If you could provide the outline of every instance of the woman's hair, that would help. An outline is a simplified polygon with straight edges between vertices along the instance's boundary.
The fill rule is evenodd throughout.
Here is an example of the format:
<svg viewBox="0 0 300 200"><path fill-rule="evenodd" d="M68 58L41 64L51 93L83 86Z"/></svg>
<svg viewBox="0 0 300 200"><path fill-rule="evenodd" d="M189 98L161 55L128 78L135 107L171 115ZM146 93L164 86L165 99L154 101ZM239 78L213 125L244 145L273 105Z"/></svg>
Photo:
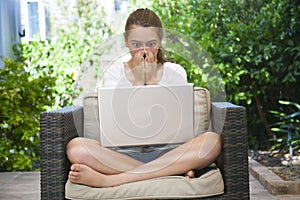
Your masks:
<svg viewBox="0 0 300 200"><path fill-rule="evenodd" d="M128 34L129 30L131 30L133 25L136 25L144 27L156 27L157 29L157 33L159 37L160 40L162 40L164 35L163 30L162 22L161 21L157 14L151 10L146 8L145 9L141 8L142 9L138 9L132 13L131 13L126 22L125 29L125 34L124 34L126 41L128 38ZM158 51L157 57L158 63L162 63L166 62L166 58L165 60L162 50L163 51L162 47L160 47Z"/></svg>

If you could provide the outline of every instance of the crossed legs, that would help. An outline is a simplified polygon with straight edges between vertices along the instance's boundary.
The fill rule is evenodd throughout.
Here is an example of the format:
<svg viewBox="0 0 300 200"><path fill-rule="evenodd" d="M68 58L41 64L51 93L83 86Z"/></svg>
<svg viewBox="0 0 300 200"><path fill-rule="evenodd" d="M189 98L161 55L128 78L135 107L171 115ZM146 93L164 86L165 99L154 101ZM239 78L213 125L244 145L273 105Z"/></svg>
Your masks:
<svg viewBox="0 0 300 200"><path fill-rule="evenodd" d="M119 185L127 183L165 176L182 174L186 173L190 173L190 170L198 168L203 168L214 162L221 150L221 142L218 134L211 132L207 132L180 146L168 152L162 156L148 163L143 163L128 156L100 146L98 142L94 140L82 138L76 138L70 141L67 147L67 155L72 164L69 174L69 180L72 182L97 187L106 187Z"/></svg>

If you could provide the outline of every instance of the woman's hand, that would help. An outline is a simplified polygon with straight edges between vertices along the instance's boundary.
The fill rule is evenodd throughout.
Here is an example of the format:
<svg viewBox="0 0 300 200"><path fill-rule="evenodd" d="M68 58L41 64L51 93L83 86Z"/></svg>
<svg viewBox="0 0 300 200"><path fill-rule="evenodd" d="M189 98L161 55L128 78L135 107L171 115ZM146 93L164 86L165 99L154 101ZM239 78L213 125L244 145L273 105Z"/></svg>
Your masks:
<svg viewBox="0 0 300 200"><path fill-rule="evenodd" d="M131 60L130 60L126 63L124 63L125 67L125 75L128 80L134 85L157 85L159 81L158 80L158 71L162 66L157 64L157 58L155 53L149 48L139 48L133 52Z"/></svg>
<svg viewBox="0 0 300 200"><path fill-rule="evenodd" d="M158 67L157 58L155 54L150 50L152 49L148 49L147 53L146 51L145 63L144 61L145 67L146 75L145 79L146 85L157 85L159 81L158 81L157 77L157 73Z"/></svg>
<svg viewBox="0 0 300 200"><path fill-rule="evenodd" d="M144 54L142 49L140 48L136 50L134 50L132 58L127 62L124 63L125 69L125 75L128 80L134 85L144 85L146 82L146 75L145 66L144 61L145 63L145 59L143 56Z"/></svg>

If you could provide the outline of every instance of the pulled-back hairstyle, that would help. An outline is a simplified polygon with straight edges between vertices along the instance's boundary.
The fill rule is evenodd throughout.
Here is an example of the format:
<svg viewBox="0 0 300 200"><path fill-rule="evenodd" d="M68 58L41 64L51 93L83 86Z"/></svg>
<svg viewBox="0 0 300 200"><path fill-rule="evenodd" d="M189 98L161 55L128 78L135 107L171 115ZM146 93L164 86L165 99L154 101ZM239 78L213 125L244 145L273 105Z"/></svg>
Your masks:
<svg viewBox="0 0 300 200"><path fill-rule="evenodd" d="M128 33L132 28L133 25L136 25L144 27L156 27L157 29L157 33L160 40L162 40L164 35L163 30L162 22L161 21L157 14L151 10L146 8L145 9L141 8L130 14L126 22L125 29L125 34L124 34L126 41L128 38ZM163 55L162 48L161 46L158 50L157 58L158 62L158 63L162 63L166 62L166 60Z"/></svg>

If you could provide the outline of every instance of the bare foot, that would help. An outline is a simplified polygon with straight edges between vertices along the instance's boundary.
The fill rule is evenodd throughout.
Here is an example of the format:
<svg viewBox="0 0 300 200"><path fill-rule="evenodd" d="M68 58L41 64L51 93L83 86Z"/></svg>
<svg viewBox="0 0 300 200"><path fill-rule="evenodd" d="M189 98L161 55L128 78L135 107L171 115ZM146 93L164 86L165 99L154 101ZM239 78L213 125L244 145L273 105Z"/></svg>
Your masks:
<svg viewBox="0 0 300 200"><path fill-rule="evenodd" d="M107 176L98 172L87 166L82 164L74 164L71 166L71 170L69 173L69 180L73 183L82 184L90 186L99 187L105 187L110 186Z"/></svg>
<svg viewBox="0 0 300 200"><path fill-rule="evenodd" d="M185 177L190 178L195 178L195 174L194 170L189 170L189 171L185 173Z"/></svg>

